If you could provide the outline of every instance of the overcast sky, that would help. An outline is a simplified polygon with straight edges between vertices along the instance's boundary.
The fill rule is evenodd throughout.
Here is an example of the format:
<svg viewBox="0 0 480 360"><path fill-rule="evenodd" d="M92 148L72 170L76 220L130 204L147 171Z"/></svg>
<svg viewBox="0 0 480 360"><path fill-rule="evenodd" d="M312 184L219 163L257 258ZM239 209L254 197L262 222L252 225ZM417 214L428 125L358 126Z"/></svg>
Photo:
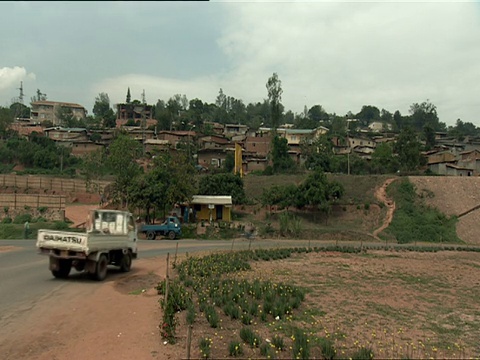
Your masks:
<svg viewBox="0 0 480 360"><path fill-rule="evenodd" d="M290 1L269 2L214 1L208 2L0 2L0 106L9 106L17 95L22 80L26 106L39 88L50 100L82 104L91 115L95 98L101 93L108 93L112 106L125 100L128 86L133 99L141 100L143 90L148 104L154 104L160 99L166 101L175 94L185 95L189 101L196 98L213 104L221 87L225 94L243 100L244 104L261 102L267 97L266 82L273 73L277 73L283 88L282 102L286 109L298 113L315 105L321 105L327 112L344 115L349 111L357 114L365 104L407 115L412 104L428 101L436 105L440 121L453 126L457 119L480 126L480 1L425 2L306 1Z"/></svg>

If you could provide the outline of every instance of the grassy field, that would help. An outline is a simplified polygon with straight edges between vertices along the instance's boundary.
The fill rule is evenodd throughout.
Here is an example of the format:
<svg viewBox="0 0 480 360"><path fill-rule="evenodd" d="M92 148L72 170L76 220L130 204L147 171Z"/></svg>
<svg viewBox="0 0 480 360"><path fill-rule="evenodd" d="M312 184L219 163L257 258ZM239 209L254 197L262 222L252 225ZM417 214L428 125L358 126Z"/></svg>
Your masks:
<svg viewBox="0 0 480 360"><path fill-rule="evenodd" d="M348 175L329 174L327 179L337 181L343 185L345 189L345 196L340 200L340 204L363 204L367 202L374 203L376 200L374 196L374 192L376 187L380 186L391 176L383 175L356 176ZM249 199L258 200L262 194L263 189L276 185L287 185L291 184L298 185L309 175L302 174L300 175L288 175L260 176L252 175L244 177L244 184L246 195Z"/></svg>
<svg viewBox="0 0 480 360"><path fill-rule="evenodd" d="M386 210L380 202L375 197L375 190L382 185L389 176L364 176L328 175L329 181L337 181L342 184L345 190L345 195L333 206L332 213L327 216L321 212L299 211L293 208L289 209L289 218L298 223L301 230L295 237L306 239L319 239L360 240L371 241L371 233L380 226L385 216ZM244 177L244 185L247 198L253 201L255 205L235 207L236 218L241 221L253 223L259 230L262 236L283 236L279 233L283 209L278 212L270 212L263 208L259 200L264 189L268 188L274 185L286 185L291 184L298 185L307 177L306 173L301 175L249 176Z"/></svg>

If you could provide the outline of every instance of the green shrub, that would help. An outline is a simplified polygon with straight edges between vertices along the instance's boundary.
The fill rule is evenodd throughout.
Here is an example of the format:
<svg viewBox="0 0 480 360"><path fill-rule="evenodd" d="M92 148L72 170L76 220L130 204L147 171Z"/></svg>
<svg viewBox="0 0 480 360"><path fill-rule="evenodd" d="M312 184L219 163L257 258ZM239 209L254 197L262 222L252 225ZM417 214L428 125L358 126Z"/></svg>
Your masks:
<svg viewBox="0 0 480 360"><path fill-rule="evenodd" d="M69 229L69 224L63 221L55 221L52 228L55 230L65 230Z"/></svg>
<svg viewBox="0 0 480 360"><path fill-rule="evenodd" d="M243 354L243 350L242 345L240 342L236 341L231 341L229 344L229 355L235 357Z"/></svg>
<svg viewBox="0 0 480 360"><path fill-rule="evenodd" d="M207 359L211 358L210 357L211 347L212 343L212 339L211 339L207 337L206 338L202 338L199 343L200 350L202 358Z"/></svg>
<svg viewBox="0 0 480 360"><path fill-rule="evenodd" d="M256 335L254 331L250 328L249 327L245 327L240 330L240 338L251 347L253 348L255 347L259 347L262 341L261 341L260 337Z"/></svg>
<svg viewBox="0 0 480 360"><path fill-rule="evenodd" d="M5 224L10 224L12 223L12 219L10 217L6 217L2 219L2 223Z"/></svg>
<svg viewBox="0 0 480 360"><path fill-rule="evenodd" d="M205 316L207 320L212 328L218 328L219 316L214 307L210 305L207 305L205 309Z"/></svg>
<svg viewBox="0 0 480 360"><path fill-rule="evenodd" d="M372 349L370 348L362 347L352 355L351 359L354 360L370 360L374 358L374 354Z"/></svg>
<svg viewBox="0 0 480 360"><path fill-rule="evenodd" d="M18 224L22 224L28 221L29 222L31 222L32 217L31 214L20 214L14 218L13 223Z"/></svg>
<svg viewBox="0 0 480 360"><path fill-rule="evenodd" d="M284 338L282 336L276 335L275 335L272 340L272 344L276 349L281 351L285 350L286 346L285 348Z"/></svg>
<svg viewBox="0 0 480 360"><path fill-rule="evenodd" d="M292 351L293 349L293 358L298 359L309 359L310 353L310 346L308 338L306 334L301 330L297 328L294 331L294 341Z"/></svg>
<svg viewBox="0 0 480 360"><path fill-rule="evenodd" d="M320 349L322 354L322 358L326 360L332 360L335 358L336 352L333 341L329 339L325 338L319 338L318 341L319 341Z"/></svg>
<svg viewBox="0 0 480 360"><path fill-rule="evenodd" d="M192 325L194 324L196 315L195 308L192 302L187 308L186 320L187 324Z"/></svg>
<svg viewBox="0 0 480 360"><path fill-rule="evenodd" d="M420 242L443 243L462 243L456 233L456 225L458 218L454 216L448 217L436 209L425 205L424 200L417 195L415 187L407 178L400 182L395 182L387 188L387 192L395 199L396 205L396 211L387 232L396 237L398 243L410 243L416 241Z"/></svg>
<svg viewBox="0 0 480 360"><path fill-rule="evenodd" d="M48 207L39 207L37 210L41 213L39 214L44 214L48 209Z"/></svg>
<svg viewBox="0 0 480 360"><path fill-rule="evenodd" d="M270 345L265 343L260 346L260 355L261 355L267 358L273 358L273 353L271 347L269 346Z"/></svg>

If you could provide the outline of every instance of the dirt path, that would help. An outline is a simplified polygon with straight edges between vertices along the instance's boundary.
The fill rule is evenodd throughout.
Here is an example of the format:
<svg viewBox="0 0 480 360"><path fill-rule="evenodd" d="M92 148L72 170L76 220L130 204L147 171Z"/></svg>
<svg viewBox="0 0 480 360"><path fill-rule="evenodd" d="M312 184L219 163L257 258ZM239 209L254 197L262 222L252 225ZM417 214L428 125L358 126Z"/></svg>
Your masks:
<svg viewBox="0 0 480 360"><path fill-rule="evenodd" d="M385 219L382 225L373 232L373 236L378 240L382 240L378 236L378 234L388 227L392 220L395 209L395 203L392 199L388 198L386 191L387 187L394 181L397 179L395 178L391 178L386 180L382 186L377 189L375 193L375 197L387 207L387 211Z"/></svg>
<svg viewBox="0 0 480 360"><path fill-rule="evenodd" d="M125 275L113 272L101 286L94 281L76 277L66 280L73 283L63 288L61 295L47 299L39 303L29 311L24 320L15 324L9 335L0 341L1 358L7 360L27 359L32 360L67 360L100 359L104 360L159 359L179 359L185 355L183 350L165 346L160 336L158 326L161 320L161 311L158 294L155 288L159 281L165 278L166 262L164 257L148 259L140 259L134 262L131 274ZM90 286L85 290L88 296L81 296L81 287Z"/></svg>

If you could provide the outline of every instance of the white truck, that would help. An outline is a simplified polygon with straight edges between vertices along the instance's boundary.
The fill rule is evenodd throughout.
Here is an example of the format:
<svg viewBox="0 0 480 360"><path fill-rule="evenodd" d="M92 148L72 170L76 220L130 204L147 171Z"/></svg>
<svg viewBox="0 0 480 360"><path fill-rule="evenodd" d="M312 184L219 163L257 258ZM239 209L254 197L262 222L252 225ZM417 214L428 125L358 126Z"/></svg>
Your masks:
<svg viewBox="0 0 480 360"><path fill-rule="evenodd" d="M85 224L86 232L77 232L40 229L38 233L36 245L38 253L49 256L49 268L55 278L68 278L72 267L81 272L85 271L91 278L101 281L105 279L108 265L114 265L119 267L121 271L126 272L131 270L132 259L137 259L137 227L132 214L125 211L99 209L90 211L88 218Z"/></svg>

